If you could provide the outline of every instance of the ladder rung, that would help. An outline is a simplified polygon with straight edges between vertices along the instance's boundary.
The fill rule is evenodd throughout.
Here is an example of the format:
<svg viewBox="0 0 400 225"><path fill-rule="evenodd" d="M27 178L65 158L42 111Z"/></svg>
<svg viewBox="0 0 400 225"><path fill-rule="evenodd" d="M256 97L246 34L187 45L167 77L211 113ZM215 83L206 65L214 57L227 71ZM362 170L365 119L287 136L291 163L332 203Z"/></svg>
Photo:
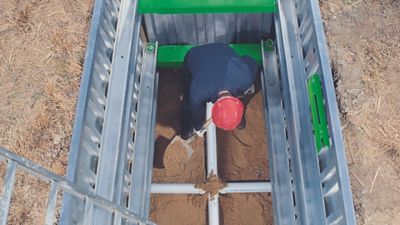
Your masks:
<svg viewBox="0 0 400 225"><path fill-rule="evenodd" d="M54 223L54 215L57 201L58 189L58 184L53 181L52 180L50 187L50 191L48 197L47 210L46 215L46 219L45 224L48 225L53 225Z"/></svg>

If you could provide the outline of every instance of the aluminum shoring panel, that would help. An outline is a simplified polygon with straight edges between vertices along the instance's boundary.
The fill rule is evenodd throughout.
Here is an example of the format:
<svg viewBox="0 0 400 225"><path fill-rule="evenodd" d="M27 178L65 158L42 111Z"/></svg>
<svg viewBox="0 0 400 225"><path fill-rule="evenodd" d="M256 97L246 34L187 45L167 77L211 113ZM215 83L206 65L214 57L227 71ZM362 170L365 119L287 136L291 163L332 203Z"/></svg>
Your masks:
<svg viewBox="0 0 400 225"><path fill-rule="evenodd" d="M129 202L129 209L145 218L149 218L150 204L151 175L152 175L155 136L155 119L158 84L158 74L156 73L157 51L157 44L148 43L144 48L142 73L140 83L138 102L137 120L135 136L134 154L133 159L131 182L132 180Z"/></svg>
<svg viewBox="0 0 400 225"><path fill-rule="evenodd" d="M291 225L295 224L295 210L294 201L292 193L292 186L291 181L293 178L290 171L289 158L290 158L288 150L289 146L286 134L286 128L285 115L283 107L280 77L278 69L278 63L277 54L275 48L269 52L263 48L263 65L264 71L262 75L262 81L264 104L266 123L266 129L268 130L269 150L269 160L272 188L272 192L274 215L274 221L276 225Z"/></svg>
<svg viewBox="0 0 400 225"><path fill-rule="evenodd" d="M328 204L326 208L327 224L335 224L335 215L341 215L343 219L338 223L347 224L356 224L354 208L345 153L341 127L335 92L329 60L325 37L318 2L314 0L296 0L297 13L300 29L300 34L302 38L302 46L304 52L308 52L312 57L306 57L305 61L309 68L306 70L309 76L316 72L319 73L322 83L328 122L330 131L331 141L331 146L327 151L322 151L319 157L321 169L321 182L327 182L333 179L338 183L338 191L333 195L325 196L325 200ZM328 173L332 176L327 177Z"/></svg>
<svg viewBox="0 0 400 225"><path fill-rule="evenodd" d="M278 1L280 11L276 15L276 30L282 37L276 37L282 41L277 43L283 45L278 48L283 50L279 52L284 60L286 70L286 74L282 74L284 101L287 120L291 162L293 166L294 190L295 203L297 208L297 215L300 224L321 225L326 224L325 217L324 203L322 196L321 184L319 178L319 169L316 151L314 143L312 130L311 117L309 107L305 77L305 72L303 58L298 29L297 18L293 1L289 0Z"/></svg>
<svg viewBox="0 0 400 225"><path fill-rule="evenodd" d="M104 117L104 99L106 98L104 92L108 82L109 73L111 61L108 58L112 55L115 37L115 33L105 31L105 24L111 24L116 23L118 15L119 5L119 1L109 0L96 0L95 3L92 18L92 22L88 41L79 96L79 100L77 106L75 121L69 156L67 172L67 178L75 183L83 179L82 177L76 178L84 175L79 173L78 162L82 153L87 151L98 154L98 145L100 140L100 136L94 136L91 132L95 124L88 124L94 121L89 115L95 115L100 117ZM106 33L109 35L104 35Z"/></svg>
<svg viewBox="0 0 400 225"><path fill-rule="evenodd" d="M147 36L150 42L158 41L159 45L170 44L202 44L219 42L228 43L257 43L263 38L269 38L273 35L271 34L272 26L273 14L197 14L169 15L147 14L144 17L144 23Z"/></svg>
<svg viewBox="0 0 400 225"><path fill-rule="evenodd" d="M79 95L79 100L77 104L74 127L70 148L67 171L67 179L83 188L92 190L95 183L96 175L96 167L95 163L98 158L100 147L100 143L105 112L106 96L112 61L112 57L116 34L115 29L117 23L119 10L120 0L96 0L94 6L90 31L86 51L85 60ZM68 225L74 223L81 223L84 208L80 200L66 194L63 198L64 205L60 217L60 224Z"/></svg>
<svg viewBox="0 0 400 225"><path fill-rule="evenodd" d="M104 120L103 131L100 148L100 152L98 166L98 174L96 182L95 192L99 195L111 201L115 201L116 196L121 196L122 190L116 188L117 179L122 179L123 174L119 169L122 163L121 160L126 154L126 148L122 148L123 144L123 135L128 131L124 130L126 122L126 111L131 109L127 104L128 98L133 95L128 92L129 88L131 61L135 62L135 58L130 57L137 55L131 52L137 52L138 44L133 41L139 39L139 32L136 32L141 23L136 18L137 4L137 0L125 0L121 2L115 46L108 90L106 108ZM112 215L103 210L95 207L93 213L91 224L112 224Z"/></svg>
<svg viewBox="0 0 400 225"><path fill-rule="evenodd" d="M85 204L90 203L105 210L108 213L120 216L123 220L140 225L155 225L154 223L137 215L118 205L96 194L69 181L65 178L52 173L39 165L33 162L18 156L14 153L0 146L0 155L8 160L8 171L10 171L6 176L10 177L6 179L5 188L6 192L3 192L1 198L7 200L9 195L7 194L13 191L9 184L14 183L16 170L24 172L24 174L38 178L46 182L51 182L51 188L49 194L49 202L47 212L57 212L53 207L55 207L56 198L55 197L60 190L64 195L67 194L81 200ZM46 222L50 222L50 220L56 216L54 213L52 217L49 213L45 218L48 218ZM0 217L2 219L8 215L6 214L0 214L4 217ZM86 207L88 210L94 207ZM7 209L7 207L2 207L1 209ZM4 222L1 219L0 222Z"/></svg>

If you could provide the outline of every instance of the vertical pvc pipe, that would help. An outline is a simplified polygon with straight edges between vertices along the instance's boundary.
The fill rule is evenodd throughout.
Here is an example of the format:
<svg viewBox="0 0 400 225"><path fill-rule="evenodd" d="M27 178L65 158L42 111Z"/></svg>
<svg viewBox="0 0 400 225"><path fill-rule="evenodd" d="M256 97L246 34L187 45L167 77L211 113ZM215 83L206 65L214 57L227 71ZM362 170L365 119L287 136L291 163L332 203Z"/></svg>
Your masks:
<svg viewBox="0 0 400 225"><path fill-rule="evenodd" d="M217 152L216 131L216 126L212 123L208 126L207 131L207 173L209 177L212 173L218 176L217 161ZM214 197L209 194L208 201L208 215L209 225L219 225L219 194L217 193ZM211 111L214 103L207 103L206 115L207 119L211 118Z"/></svg>
<svg viewBox="0 0 400 225"><path fill-rule="evenodd" d="M219 225L219 194L214 195L216 196L211 197L209 193L208 206L208 220L209 220L208 224L211 225Z"/></svg>
<svg viewBox="0 0 400 225"><path fill-rule="evenodd" d="M217 151L216 132L216 128L214 123L212 123L208 126L207 130L207 134L206 138L207 142L207 174L209 175L213 174L218 175L217 162ZM207 119L211 118L211 112L213 105L214 104L209 102L207 105L206 115Z"/></svg>

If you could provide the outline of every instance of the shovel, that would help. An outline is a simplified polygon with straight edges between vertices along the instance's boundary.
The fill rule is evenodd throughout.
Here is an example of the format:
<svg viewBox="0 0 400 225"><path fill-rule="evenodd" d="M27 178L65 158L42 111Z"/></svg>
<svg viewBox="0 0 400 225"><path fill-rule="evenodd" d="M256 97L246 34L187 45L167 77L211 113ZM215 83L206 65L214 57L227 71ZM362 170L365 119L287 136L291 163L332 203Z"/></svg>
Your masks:
<svg viewBox="0 0 400 225"><path fill-rule="evenodd" d="M168 145L165 151L163 159L163 164L167 170L175 170L182 171L185 167L188 160L192 155L194 151L190 145L196 137L195 135L187 140L183 140L179 135L176 135ZM201 130L196 132L197 136L203 137L203 136L206 131L208 127L212 122L212 120L210 117L203 125Z"/></svg>

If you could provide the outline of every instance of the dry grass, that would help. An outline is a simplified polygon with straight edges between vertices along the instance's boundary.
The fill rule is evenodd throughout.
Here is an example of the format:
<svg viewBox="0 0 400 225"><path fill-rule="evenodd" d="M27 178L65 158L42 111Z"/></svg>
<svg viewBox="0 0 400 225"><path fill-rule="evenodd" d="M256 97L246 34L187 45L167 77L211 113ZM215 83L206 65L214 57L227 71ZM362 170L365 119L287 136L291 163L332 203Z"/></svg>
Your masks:
<svg viewBox="0 0 400 225"><path fill-rule="evenodd" d="M358 224L398 224L399 219L400 201L397 194L400 182L400 117L398 113L400 109L400 23L399 19L400 11L400 2L393 0L362 0L350 1L334 0L321 2L332 59L337 79L337 93L343 120L344 133L350 168L350 175L357 214Z"/></svg>
<svg viewBox="0 0 400 225"><path fill-rule="evenodd" d="M75 0L1 0L0 9L0 145L5 146L19 155L39 163L48 169L60 175L64 175L67 163L68 150L71 134L79 86L89 22L91 14L92 0L79 1ZM39 224L43 219L43 214L47 200L48 185L26 176L18 176L10 215L9 224Z"/></svg>
<svg viewBox="0 0 400 225"><path fill-rule="evenodd" d="M38 0L21 1L9 0L2 0L0 11L0 97L0 144L6 146L20 155L37 162L59 174L63 174L68 150L80 80L81 72L91 10L91 0L84 1Z"/></svg>

